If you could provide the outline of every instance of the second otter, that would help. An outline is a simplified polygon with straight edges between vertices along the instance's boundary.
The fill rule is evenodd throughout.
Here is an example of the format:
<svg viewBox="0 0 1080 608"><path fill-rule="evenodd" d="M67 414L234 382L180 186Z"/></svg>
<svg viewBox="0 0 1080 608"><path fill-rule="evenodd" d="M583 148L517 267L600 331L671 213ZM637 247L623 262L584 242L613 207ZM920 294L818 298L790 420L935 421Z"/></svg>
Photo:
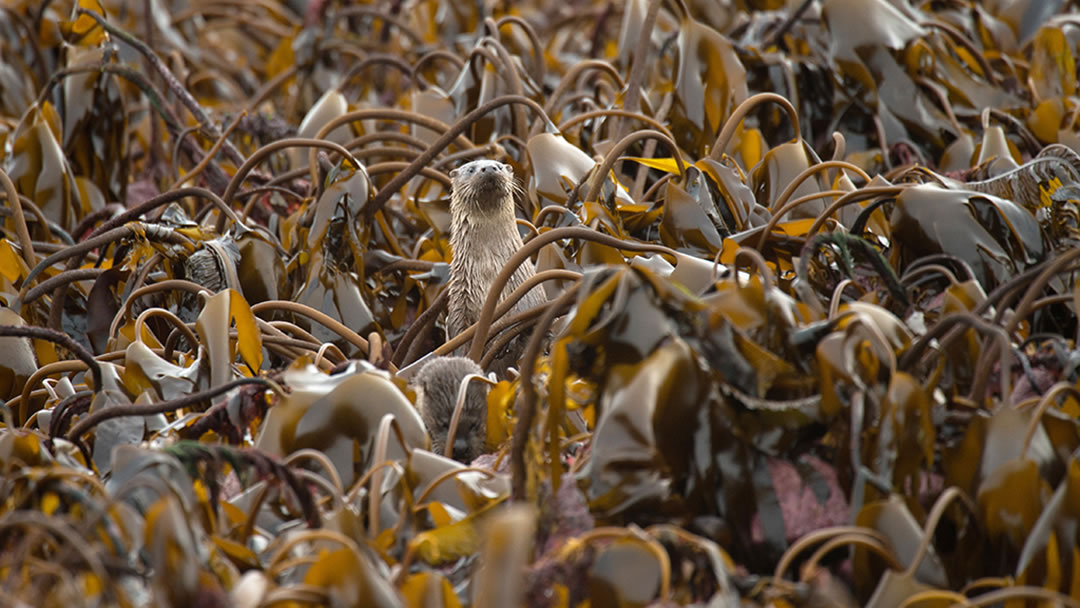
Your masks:
<svg viewBox="0 0 1080 608"><path fill-rule="evenodd" d="M511 165L489 160L478 160L466 164L452 171L451 220L450 240L453 252L450 274L447 329L449 337L455 336L476 322L495 277L509 258L524 245L515 222L514 193L521 189L515 182ZM526 260L515 271L500 295L500 301L535 273L531 261ZM533 288L517 303L510 314L522 311L543 304L546 300L541 288ZM493 367L497 372L516 362L521 344L500 355ZM464 354L465 346L458 353Z"/></svg>

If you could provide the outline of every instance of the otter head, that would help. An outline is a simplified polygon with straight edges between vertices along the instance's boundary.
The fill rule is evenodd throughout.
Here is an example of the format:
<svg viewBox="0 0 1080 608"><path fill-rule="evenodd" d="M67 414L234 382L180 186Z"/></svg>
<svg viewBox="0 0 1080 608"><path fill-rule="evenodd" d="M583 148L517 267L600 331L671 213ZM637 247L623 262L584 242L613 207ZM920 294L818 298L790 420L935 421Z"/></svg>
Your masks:
<svg viewBox="0 0 1080 608"><path fill-rule="evenodd" d="M441 455L445 453L445 448L461 382L470 374L483 375L481 368L468 357L435 357L418 371L412 382L417 394L417 407L431 438L433 451ZM486 438L487 404L487 385L481 382L471 381L467 390L465 402L455 434L452 452L453 459L467 464L484 453Z"/></svg>
<svg viewBox="0 0 1080 608"><path fill-rule="evenodd" d="M452 182L453 200L475 207L478 211L491 211L506 207L512 209L513 203L513 196L516 186L512 167L508 164L490 160L475 160L449 172Z"/></svg>

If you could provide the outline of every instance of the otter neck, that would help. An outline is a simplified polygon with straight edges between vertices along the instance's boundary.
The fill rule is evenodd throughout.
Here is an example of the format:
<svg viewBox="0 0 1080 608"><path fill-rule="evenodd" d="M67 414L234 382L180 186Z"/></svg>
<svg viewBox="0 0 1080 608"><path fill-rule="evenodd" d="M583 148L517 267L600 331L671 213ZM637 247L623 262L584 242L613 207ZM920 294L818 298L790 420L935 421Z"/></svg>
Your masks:
<svg viewBox="0 0 1080 608"><path fill-rule="evenodd" d="M481 255L487 252L496 257L501 257L500 266L515 251L523 245L516 224L514 212L511 206L502 205L496 208L482 211L475 209L452 209L451 234L451 244L455 253L453 262L459 261L458 250L467 255ZM501 255L504 251L509 251L505 256Z"/></svg>

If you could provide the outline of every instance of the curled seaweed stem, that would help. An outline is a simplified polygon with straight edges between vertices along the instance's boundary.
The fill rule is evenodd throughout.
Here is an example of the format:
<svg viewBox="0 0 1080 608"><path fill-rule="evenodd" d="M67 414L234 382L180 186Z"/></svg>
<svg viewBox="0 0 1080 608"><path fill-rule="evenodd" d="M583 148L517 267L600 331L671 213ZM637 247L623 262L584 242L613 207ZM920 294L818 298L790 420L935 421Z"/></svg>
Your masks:
<svg viewBox="0 0 1080 608"><path fill-rule="evenodd" d="M353 78L354 78L370 67L378 65L388 65L396 68L407 76L411 76L413 66L397 55L382 53L371 53L358 63L350 68L341 79L336 86L337 91L342 92L347 89Z"/></svg>
<svg viewBox="0 0 1080 608"><path fill-rule="evenodd" d="M305 146L315 148L325 148L337 152L350 161L356 167L361 166L358 160L345 148L339 144L330 141L308 138L287 138L266 144L254 152L240 167L230 181L221 197L227 206L231 206L233 197L252 170L270 154L287 148ZM219 233L223 231L226 216L222 215L218 219L215 229ZM317 173L312 173L311 178L313 182L317 181ZM240 218L244 218L246 214L242 214Z"/></svg>
<svg viewBox="0 0 1080 608"><path fill-rule="evenodd" d="M519 322L501 326L501 321L511 321L507 317L492 325L492 333L495 337L490 340L491 346L482 357L479 363L481 369L488 369L494 360L512 340L532 327L530 320L542 314L544 309L535 310L536 314L531 314L534 310L526 311L520 315L513 315L514 318L520 318Z"/></svg>
<svg viewBox="0 0 1080 608"><path fill-rule="evenodd" d="M279 386L268 379L257 378L240 378L212 388L175 399L151 404L133 404L117 405L102 408L90 413L87 417L81 420L67 433L66 438L71 441L75 441L95 426L107 420L121 417L144 416L159 414L191 406L212 398L238 387L250 384L259 384L270 390L280 390Z"/></svg>
<svg viewBox="0 0 1080 608"><path fill-rule="evenodd" d="M861 533L842 533L831 538L822 544L811 556L800 569L800 582L806 583L818 569L818 565L823 558L835 549L843 546L858 545L877 554L895 570L901 565L894 561L895 557L888 546L873 538Z"/></svg>
<svg viewBox="0 0 1080 608"><path fill-rule="evenodd" d="M625 100L623 107L630 111L639 111L642 85L646 70L653 31L663 0L650 0L644 19L641 26L633 53L633 60L627 80ZM618 132L618 139L622 139L629 134L629 121L624 121Z"/></svg>
<svg viewBox="0 0 1080 608"><path fill-rule="evenodd" d="M628 148L639 140L649 138L659 140L667 145L671 149L677 165L679 176L685 175L686 169L680 150L673 140L662 132L656 130L648 129L631 133L620 140L608 153L599 167L592 176L584 201L596 201L603 184L615 163L619 160L620 155Z"/></svg>
<svg viewBox="0 0 1080 608"><path fill-rule="evenodd" d="M1028 449L1034 437L1041 422L1043 416L1059 395L1065 393L1076 399L1080 399L1080 389L1073 385L1067 382L1058 382L1047 391L1033 411L1031 420L1025 433L1022 450L1020 454L1021 459L1027 458Z"/></svg>
<svg viewBox="0 0 1080 608"><path fill-rule="evenodd" d="M108 21L101 14L81 8L76 8L76 15L86 15L91 17L103 28L110 33L136 49L161 76L169 89L191 113L199 124L206 126L211 138L215 140L222 139L222 133L219 127L212 121L199 104L183 86L171 71L150 47L136 37ZM238 164L243 162L244 158L235 147L226 138L224 145L226 153L232 161Z"/></svg>
<svg viewBox="0 0 1080 608"><path fill-rule="evenodd" d="M928 553L932 544L934 533L940 520L944 515L946 509L953 501L960 501L972 516L973 521L978 522L980 510L968 496L957 487L951 486L942 492L935 501L926 519L920 542L904 575L914 578L919 566Z"/></svg>
<svg viewBox="0 0 1080 608"><path fill-rule="evenodd" d="M141 343L144 326L147 320L153 317L161 317L167 320L188 342L191 347L195 347L199 344L199 340L193 331L174 313L166 309L158 307L153 307L147 309L138 315L135 321L134 332L134 340Z"/></svg>
<svg viewBox="0 0 1080 608"><path fill-rule="evenodd" d="M510 460L511 470L511 496L513 501L521 501L527 499L528 483L528 474L525 458L525 452L532 426L536 417L537 397L535 388L532 384L536 360L540 352L540 346L548 330L561 310L575 299L582 283L580 279L558 298L552 302L537 323L521 358L522 363L520 383L521 397L521 405L511 438Z"/></svg>
<svg viewBox="0 0 1080 608"><path fill-rule="evenodd" d="M70 233L73 239L81 239L91 231L96 223L126 211L126 207L118 203L110 203L101 208L91 212L84 216Z"/></svg>
<svg viewBox="0 0 1080 608"><path fill-rule="evenodd" d="M813 236L836 211L845 206L880 196L885 197L895 197L902 193L908 186L872 186L861 188L843 195L822 212L807 231L807 238Z"/></svg>
<svg viewBox="0 0 1080 608"><path fill-rule="evenodd" d="M58 262L77 256L82 256L92 250L112 243L137 233L145 225L138 224L121 226L105 232L81 242L74 246L70 246L47 257L30 270L24 283L24 289L40 274L46 269ZM164 230L157 235L160 239L173 243L182 243L191 245L191 241L176 231ZM24 291L20 300L26 295Z"/></svg>
<svg viewBox="0 0 1080 608"><path fill-rule="evenodd" d="M424 502L431 493L440 485L447 480L466 473L477 473L485 475L489 479L495 477L495 473L488 469L480 467L467 466L462 468L454 468L446 471L435 478L425 487L417 497L413 509L414 513L417 513L427 506Z"/></svg>
<svg viewBox="0 0 1080 608"><path fill-rule="evenodd" d="M193 282L181 279L169 279L149 285L136 288L124 301L124 305L117 313L111 322L108 337L111 342L115 337L122 321L129 313L133 304L144 295L161 291L180 289L196 295L203 291L207 291L205 287Z"/></svg>
<svg viewBox="0 0 1080 608"><path fill-rule="evenodd" d="M55 343L69 350L91 370L95 393L102 391L102 371L100 365L91 352L65 333L43 327L27 326L0 325L0 336L11 337L20 337L44 340Z"/></svg>
<svg viewBox="0 0 1080 608"><path fill-rule="evenodd" d="M24 305L32 302L48 291L53 290L59 286L90 279L95 279L107 270L100 268L86 268L84 269L66 270L36 285L26 293L23 299Z"/></svg>
<svg viewBox="0 0 1080 608"><path fill-rule="evenodd" d="M571 87L578 81L580 76L591 69L607 74L616 82L619 88L625 88L625 84L617 70L609 62L595 59L580 61L568 70L551 95L548 96L544 109L548 115L554 115L559 108L557 104ZM537 134L543 123L537 123L532 130L532 134ZM636 117L638 113L628 110L617 110ZM564 125L559 125L559 131L564 132Z"/></svg>
<svg viewBox="0 0 1080 608"><path fill-rule="evenodd" d="M525 33L530 42L535 74L533 78L535 82L540 83L544 82L546 73L544 68L546 68L543 54L543 47L535 30L525 19L515 15L506 15L497 20L493 26L496 32L504 26L511 25L515 25L522 29Z"/></svg>
<svg viewBox="0 0 1080 608"><path fill-rule="evenodd" d="M613 116L617 117L630 118L642 121L663 134L672 141L675 139L673 134L667 127L657 120L644 114L615 108L590 111L576 115L557 126L560 133L565 133L571 128L585 121L597 118Z"/></svg>
<svg viewBox="0 0 1080 608"><path fill-rule="evenodd" d="M853 172L861 178L868 184L873 180L863 169L846 161L833 159L814 164L801 171L795 178L791 180L773 204L774 208L781 208L798 187L807 180L823 170L836 168Z"/></svg>
<svg viewBox="0 0 1080 608"><path fill-rule="evenodd" d="M678 256L674 251L667 247L651 244L635 243L621 240L612 236L584 227L563 227L549 230L532 239L514 254L503 266L498 275L494 278L476 324L476 331L468 356L478 363L481 357L500 294L512 275L521 264L544 246L555 241L569 238L588 240L619 249L638 252L657 252L673 256L677 264Z"/></svg>
<svg viewBox="0 0 1080 608"><path fill-rule="evenodd" d="M174 189L156 196L109 219L89 234L88 238L94 237L106 231L137 219L143 215L172 202L188 197L204 198L235 222L240 222L240 219L231 208L222 198L210 190L200 187L183 187L185 188Z"/></svg>
<svg viewBox="0 0 1080 608"><path fill-rule="evenodd" d="M315 139L323 139L338 127L357 121L370 120L390 120L408 123L420 126L443 135L452 127L439 120L416 112L387 108L371 108L348 112L332 119L325 124L316 132ZM477 147L459 132L444 148L453 144L464 150ZM412 136L395 132L394 137L401 141L415 145L422 150L428 147L426 143ZM311 150L308 154L309 171L314 172L316 166L315 151ZM360 144L354 140L347 147L351 149ZM381 134L368 134L358 139L368 136L374 136L387 137Z"/></svg>
<svg viewBox="0 0 1080 608"><path fill-rule="evenodd" d="M841 190L825 190L827 191L816 192L808 194L787 202L774 213L761 233L756 248L759 252L763 251L773 230L780 222L782 217L803 204L816 200L829 197L837 197L844 196L848 192Z"/></svg>
<svg viewBox="0 0 1080 608"><path fill-rule="evenodd" d="M381 8L374 6L355 5L335 11L334 15L338 19L356 16L362 16L376 18L381 20L386 24L392 25L409 38L415 44L419 47L423 47L425 44L423 36L398 17Z"/></svg>
<svg viewBox="0 0 1080 608"><path fill-rule="evenodd" d="M824 542L841 535L857 534L877 542L886 548L890 545L888 539L878 531L871 528L856 526L836 526L819 529L805 535L799 539L787 549L778 562L772 577L777 581L784 580L784 576L798 555L811 546L820 542ZM883 555L890 563L894 570L902 569L901 561L894 554L888 553Z"/></svg>
<svg viewBox="0 0 1080 608"><path fill-rule="evenodd" d="M411 83L420 90L424 90L427 85L419 80L421 71L425 68L427 64L437 60L442 60L447 61L454 65L457 70L462 70L465 64L463 60L455 54L443 49L434 49L425 54L413 64L411 75Z"/></svg>
<svg viewBox="0 0 1080 608"><path fill-rule="evenodd" d="M428 166L435 157L476 121L501 106L512 103L527 105L543 118L547 124L554 128L541 106L529 98L517 95L506 95L491 100L470 112L457 121L406 168L399 173L378 192L365 208L365 217L370 221L377 211L381 210L388 200L404 186L406 182L418 173L424 167Z"/></svg>
<svg viewBox="0 0 1080 608"><path fill-rule="evenodd" d="M36 263L36 257L33 242L30 236L20 199L13 182L5 171L0 170L0 183L5 193L15 223L17 236L19 240L22 255L28 267L34 267Z"/></svg>
<svg viewBox="0 0 1080 608"><path fill-rule="evenodd" d="M497 37L497 27L492 19L488 17L494 36L486 36L479 41L477 48L481 48L479 45L486 45L495 49L495 55L503 66L499 72L508 85L511 94L515 95L524 96L524 89L518 69L505 47ZM514 105L511 108L514 134L520 138L524 139L528 137L528 126L524 108ZM499 67L492 64L497 70Z"/></svg>
<svg viewBox="0 0 1080 608"><path fill-rule="evenodd" d="M413 345L423 341L418 338L426 335L435 322L441 311L445 309L448 302L449 291L444 288L430 305L418 316L414 320L406 333L399 341L390 360L395 366L402 366L410 362L414 350Z"/></svg>
<svg viewBox="0 0 1080 608"><path fill-rule="evenodd" d="M370 346L367 340L335 319L309 306L296 302L281 300L272 300L259 303L251 307L252 314L257 315L261 312L268 310L283 310L302 315L323 325L359 349L365 356L369 353Z"/></svg>
<svg viewBox="0 0 1080 608"><path fill-rule="evenodd" d="M29 420L28 410L31 399L49 394L48 389L36 389L39 383L48 377L57 374L82 372L90 367L83 361L66 359L59 361L55 361L41 366L28 378L22 389L21 394L7 401L5 405L14 411L17 405L18 420Z"/></svg>
<svg viewBox="0 0 1080 608"><path fill-rule="evenodd" d="M100 555L94 552L92 547L61 517L49 517L38 511L19 510L6 512L0 520L0 530L12 527L21 526L29 527L38 526L48 531L60 541L61 546L69 547L75 550L98 579L102 581L110 580ZM104 585L104 592L109 596L114 596L113 592L109 590L110 585Z"/></svg>
<svg viewBox="0 0 1080 608"><path fill-rule="evenodd" d="M792 125L794 133L793 143L801 140L801 129L798 114L791 102L781 95L766 92L753 95L739 104L725 123L723 128L717 137L710 152L709 158L718 161L724 153L740 123L757 105L769 101L779 104L787 113Z"/></svg>
<svg viewBox="0 0 1080 608"><path fill-rule="evenodd" d="M59 436L62 432L68 420L73 416L84 412L88 409L92 402L93 395L92 391L85 390L79 391L61 400L53 409L49 422L48 434L51 439Z"/></svg>
<svg viewBox="0 0 1080 608"><path fill-rule="evenodd" d="M180 132L180 120L174 115L169 107L164 101L164 96L149 80L146 76L136 69L111 63L102 63L94 65L82 65L63 69L55 71L37 99L39 104L47 98L52 89L67 77L78 74L93 73L109 73L122 77L132 83L146 96L151 106L165 122L167 128L173 133Z"/></svg>
<svg viewBox="0 0 1080 608"><path fill-rule="evenodd" d="M190 171L176 181L168 190L173 190L192 180L205 170L209 165L213 163L214 158L226 142L228 137L247 115L247 111L243 109L234 119L206 153L202 160Z"/></svg>
<svg viewBox="0 0 1080 608"><path fill-rule="evenodd" d="M445 444L444 456L453 459L453 448L457 430L466 402L468 385L472 382L476 381L484 383L494 387L497 383L479 374L468 374L461 381L459 385L454 409L450 421Z"/></svg>

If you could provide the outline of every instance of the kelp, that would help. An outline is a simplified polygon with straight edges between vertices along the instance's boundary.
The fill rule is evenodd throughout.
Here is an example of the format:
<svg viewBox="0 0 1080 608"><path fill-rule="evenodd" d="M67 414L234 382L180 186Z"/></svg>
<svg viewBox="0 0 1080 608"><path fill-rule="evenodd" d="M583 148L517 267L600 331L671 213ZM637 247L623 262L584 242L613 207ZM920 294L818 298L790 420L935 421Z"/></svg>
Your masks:
<svg viewBox="0 0 1080 608"><path fill-rule="evenodd" d="M1080 605L1079 325L1080 139L1077 135L1080 20L1064 1L582 2L218 2L60 0L0 6L0 604L151 606L777 606ZM513 202L525 245L492 278L494 295L527 259L537 275L503 302L490 294L474 327L447 336L450 170L477 157L507 162L521 187ZM485 368L512 342L523 348L512 368L488 378L484 455L466 463L433 452L411 379L430 358L461 350ZM545 291L545 305L511 313L529 287Z"/></svg>

